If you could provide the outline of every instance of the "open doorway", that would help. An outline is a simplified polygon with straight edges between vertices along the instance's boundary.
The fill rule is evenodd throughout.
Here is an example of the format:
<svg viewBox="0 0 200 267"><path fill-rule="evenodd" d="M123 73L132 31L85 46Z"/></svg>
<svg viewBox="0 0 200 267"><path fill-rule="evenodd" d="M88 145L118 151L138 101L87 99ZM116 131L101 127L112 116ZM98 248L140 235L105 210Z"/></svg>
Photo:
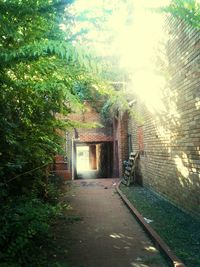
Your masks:
<svg viewBox="0 0 200 267"><path fill-rule="evenodd" d="M97 145L95 144L79 144L77 145L76 146L76 166L77 178L97 178L98 176L97 156Z"/></svg>
<svg viewBox="0 0 200 267"><path fill-rule="evenodd" d="M76 172L75 178L82 179L101 178L105 178L112 177L113 155L113 146L112 142L108 142L106 143L79 143L75 144L75 174Z"/></svg>
<svg viewBox="0 0 200 267"><path fill-rule="evenodd" d="M89 166L89 146L84 145L82 146L77 146L76 151L76 158L77 168L77 172L88 171L90 169Z"/></svg>

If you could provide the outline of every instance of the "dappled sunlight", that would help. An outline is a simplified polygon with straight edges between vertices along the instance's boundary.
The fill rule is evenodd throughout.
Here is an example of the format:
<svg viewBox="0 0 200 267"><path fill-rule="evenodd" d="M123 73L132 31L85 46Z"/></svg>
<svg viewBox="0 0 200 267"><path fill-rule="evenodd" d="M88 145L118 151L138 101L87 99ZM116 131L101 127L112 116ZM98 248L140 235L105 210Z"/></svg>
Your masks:
<svg viewBox="0 0 200 267"><path fill-rule="evenodd" d="M114 233L110 235L110 237L115 239L122 238L121 234L118 234Z"/></svg>
<svg viewBox="0 0 200 267"><path fill-rule="evenodd" d="M176 164L177 169L181 174L184 178L188 178L189 174L189 170L188 169L184 164L182 157L181 159L177 154L174 159L174 160Z"/></svg>
<svg viewBox="0 0 200 267"><path fill-rule="evenodd" d="M110 238L111 237L115 239L120 238L125 238L129 240L133 240L135 238L128 236L123 235L125 234L119 233L114 233L110 234Z"/></svg>
<svg viewBox="0 0 200 267"><path fill-rule="evenodd" d="M156 128L157 134L160 139L164 139L168 141L169 144L170 142L170 135L171 133L169 129L165 129L167 128L162 125L160 125L156 126Z"/></svg>
<svg viewBox="0 0 200 267"><path fill-rule="evenodd" d="M133 263L135 262L131 263L131 266L136 267L149 267L151 265L147 265L142 263Z"/></svg>
<svg viewBox="0 0 200 267"><path fill-rule="evenodd" d="M200 110L200 98L197 97L196 99L195 106L197 110Z"/></svg>
<svg viewBox="0 0 200 267"><path fill-rule="evenodd" d="M120 246L118 246L114 245L113 247L117 249L122 249L122 248L126 250L130 249L132 246L131 240L134 240L134 237L127 236L121 233L113 233L108 236L114 239L119 240L122 244L121 248ZM143 241L141 242L144 247L144 250L154 253L159 251L153 246L148 244L150 243L148 242Z"/></svg>
<svg viewBox="0 0 200 267"><path fill-rule="evenodd" d="M135 258L131 257L129 264L130 266L141 267L148 267L153 266L151 265L155 263L158 267L157 263L160 262L159 250L149 241L141 240L139 241L138 246L142 246L142 250L143 252L140 251L138 255L137 252L137 247L134 246L133 245L135 241L133 240L138 237L136 237L128 236L122 233L118 233L114 232L108 236L112 238L114 242L113 247L116 251L124 251L127 255L130 253L135 254L131 251L135 251L136 255ZM145 255L144 253L145 250Z"/></svg>
<svg viewBox="0 0 200 267"><path fill-rule="evenodd" d="M133 245L129 242L132 242L129 240L133 240L133 237L125 236L124 234L120 233L113 233L109 235L111 236L110 237L114 239L121 239L121 241L124 245L125 243L125 247L123 244L123 248L126 249L131 249L129 248Z"/></svg>
<svg viewBox="0 0 200 267"><path fill-rule="evenodd" d="M156 247L150 246L143 248L148 251L155 252L159 251L155 248Z"/></svg>
<svg viewBox="0 0 200 267"><path fill-rule="evenodd" d="M177 109L178 93L178 91L176 90L169 92L169 97L170 99L168 113L169 115L173 124L176 125L180 126L180 122L179 120L181 117Z"/></svg>
<svg viewBox="0 0 200 267"><path fill-rule="evenodd" d="M177 177L181 186L183 187L187 186L191 186L200 187L200 181L194 180L192 177L192 175L198 175L196 176L200 178L200 174L198 168L197 170L195 163L194 165L193 160L189 159L186 153L182 152L182 155L180 156L176 155L174 158L174 161L176 165L176 168L178 172L179 173Z"/></svg>

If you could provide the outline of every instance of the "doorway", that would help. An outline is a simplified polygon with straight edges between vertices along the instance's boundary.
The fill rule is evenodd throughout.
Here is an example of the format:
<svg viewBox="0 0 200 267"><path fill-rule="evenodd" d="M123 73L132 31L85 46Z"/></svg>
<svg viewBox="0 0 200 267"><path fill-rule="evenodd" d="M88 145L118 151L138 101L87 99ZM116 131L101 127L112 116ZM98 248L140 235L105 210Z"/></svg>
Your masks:
<svg viewBox="0 0 200 267"><path fill-rule="evenodd" d="M95 144L77 144L76 147L76 174L77 172L76 178L80 178L84 179L88 178L89 179L98 177L97 155L97 145Z"/></svg>
<svg viewBox="0 0 200 267"><path fill-rule="evenodd" d="M88 171L90 169L89 166L89 146L83 145L85 146L77 146L76 149L76 158L77 172Z"/></svg>
<svg viewBox="0 0 200 267"><path fill-rule="evenodd" d="M113 159L113 143L111 142L108 142L104 143L76 143L74 148L75 151L74 155L75 169L75 179L84 179L101 178L105 178L112 177Z"/></svg>

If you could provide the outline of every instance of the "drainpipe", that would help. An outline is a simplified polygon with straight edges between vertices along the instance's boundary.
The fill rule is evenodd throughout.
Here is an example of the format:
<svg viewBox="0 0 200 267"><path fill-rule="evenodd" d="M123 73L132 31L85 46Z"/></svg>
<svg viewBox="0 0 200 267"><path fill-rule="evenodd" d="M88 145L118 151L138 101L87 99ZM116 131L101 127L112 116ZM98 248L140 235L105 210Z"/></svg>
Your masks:
<svg viewBox="0 0 200 267"><path fill-rule="evenodd" d="M75 164L74 159L74 138L72 138L72 180L74 180L74 162Z"/></svg>

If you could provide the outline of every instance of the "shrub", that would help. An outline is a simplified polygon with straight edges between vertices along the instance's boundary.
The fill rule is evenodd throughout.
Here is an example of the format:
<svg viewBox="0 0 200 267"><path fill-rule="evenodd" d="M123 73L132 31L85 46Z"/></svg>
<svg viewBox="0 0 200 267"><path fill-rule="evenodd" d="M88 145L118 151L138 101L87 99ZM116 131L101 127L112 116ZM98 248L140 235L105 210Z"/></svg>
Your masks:
<svg viewBox="0 0 200 267"><path fill-rule="evenodd" d="M37 198L31 198L26 196L22 196L7 200L6 205L0 209L1 214L0 221L0 267L7 266L42 266L45 262L47 250L47 245L50 240L50 226L53 220L61 211L61 207L57 205L52 205L43 202Z"/></svg>

